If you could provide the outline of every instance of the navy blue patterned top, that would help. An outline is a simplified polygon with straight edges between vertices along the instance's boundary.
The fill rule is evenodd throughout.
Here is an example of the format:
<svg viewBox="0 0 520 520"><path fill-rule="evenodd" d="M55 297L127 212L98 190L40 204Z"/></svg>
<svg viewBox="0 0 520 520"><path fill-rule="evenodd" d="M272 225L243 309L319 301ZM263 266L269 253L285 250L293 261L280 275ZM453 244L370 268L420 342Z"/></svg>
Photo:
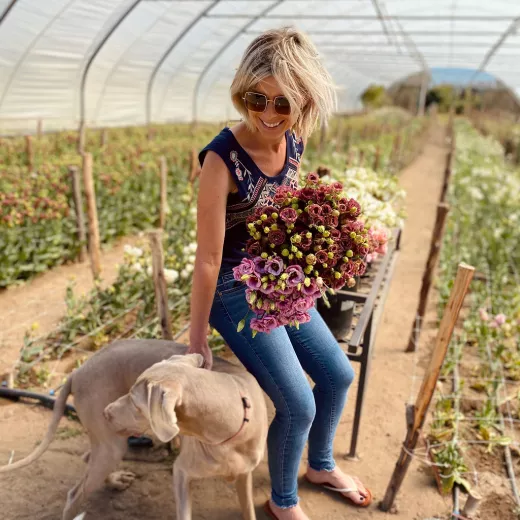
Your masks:
<svg viewBox="0 0 520 520"><path fill-rule="evenodd" d="M239 191L228 195L226 213L226 227L221 268L221 273L227 272L240 263L243 258L248 256L245 250L246 243L250 238L245 221L258 205L272 204L272 199L279 185L288 185L297 189L300 162L304 146L302 140L297 138L294 133L286 131L286 141L287 145L285 165L278 175L271 177L264 174L258 167L246 151L242 148L229 128L225 127L199 154L199 161L202 167L206 153L210 150L218 154L227 166Z"/></svg>

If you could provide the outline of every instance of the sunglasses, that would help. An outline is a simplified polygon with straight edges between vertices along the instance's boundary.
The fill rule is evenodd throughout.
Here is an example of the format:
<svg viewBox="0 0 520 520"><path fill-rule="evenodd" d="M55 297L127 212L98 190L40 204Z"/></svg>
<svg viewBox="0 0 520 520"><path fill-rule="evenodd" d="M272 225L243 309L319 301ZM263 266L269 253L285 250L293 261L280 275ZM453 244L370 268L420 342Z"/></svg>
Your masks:
<svg viewBox="0 0 520 520"><path fill-rule="evenodd" d="M291 107L288 99L283 96L277 96L272 100L268 99L266 95L260 93L250 92L246 92L243 98L246 108L251 111L260 113L265 111L267 109L268 103L273 102L275 112L281 115L289 115L291 112Z"/></svg>

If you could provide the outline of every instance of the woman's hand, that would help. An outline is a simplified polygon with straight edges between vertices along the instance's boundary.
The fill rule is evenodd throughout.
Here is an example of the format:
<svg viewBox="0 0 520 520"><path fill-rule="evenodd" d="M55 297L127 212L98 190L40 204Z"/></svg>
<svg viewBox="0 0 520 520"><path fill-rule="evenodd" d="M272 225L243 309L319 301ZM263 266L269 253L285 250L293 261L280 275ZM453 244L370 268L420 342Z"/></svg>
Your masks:
<svg viewBox="0 0 520 520"><path fill-rule="evenodd" d="M210 370L212 369L213 361L213 357L212 352L208 344L207 338L202 340L190 340L190 345L188 349L187 354L200 354L204 358L204 362L202 368Z"/></svg>

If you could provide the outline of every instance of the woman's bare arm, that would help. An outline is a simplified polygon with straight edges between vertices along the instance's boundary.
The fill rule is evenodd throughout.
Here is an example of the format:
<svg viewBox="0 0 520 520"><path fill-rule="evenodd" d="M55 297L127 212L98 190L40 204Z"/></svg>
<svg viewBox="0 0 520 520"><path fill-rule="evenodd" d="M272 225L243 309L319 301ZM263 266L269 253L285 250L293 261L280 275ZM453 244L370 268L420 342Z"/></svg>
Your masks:
<svg viewBox="0 0 520 520"><path fill-rule="evenodd" d="M225 230L225 220L227 196L233 185L230 174L224 162L216 153L209 151L205 158L201 172L197 208L197 248L192 287L191 300L190 344L188 353L201 353L205 360L205 367L210 369L212 365L212 354L207 341L207 335L209 316L215 292L218 275L221 263Z"/></svg>

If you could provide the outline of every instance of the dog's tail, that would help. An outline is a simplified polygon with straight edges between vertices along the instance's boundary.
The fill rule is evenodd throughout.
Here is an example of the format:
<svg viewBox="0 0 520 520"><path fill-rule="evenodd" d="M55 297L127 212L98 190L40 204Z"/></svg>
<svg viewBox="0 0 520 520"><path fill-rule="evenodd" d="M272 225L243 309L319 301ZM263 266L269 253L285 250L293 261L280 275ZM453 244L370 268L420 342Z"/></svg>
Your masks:
<svg viewBox="0 0 520 520"><path fill-rule="evenodd" d="M48 448L55 434L59 423L64 413L67 399L71 392L72 382L72 376L71 374L62 388L55 402L52 418L45 437L36 449L29 455L20 461L4 466L0 467L0 473L8 472L14 470L27 466L40 457Z"/></svg>

